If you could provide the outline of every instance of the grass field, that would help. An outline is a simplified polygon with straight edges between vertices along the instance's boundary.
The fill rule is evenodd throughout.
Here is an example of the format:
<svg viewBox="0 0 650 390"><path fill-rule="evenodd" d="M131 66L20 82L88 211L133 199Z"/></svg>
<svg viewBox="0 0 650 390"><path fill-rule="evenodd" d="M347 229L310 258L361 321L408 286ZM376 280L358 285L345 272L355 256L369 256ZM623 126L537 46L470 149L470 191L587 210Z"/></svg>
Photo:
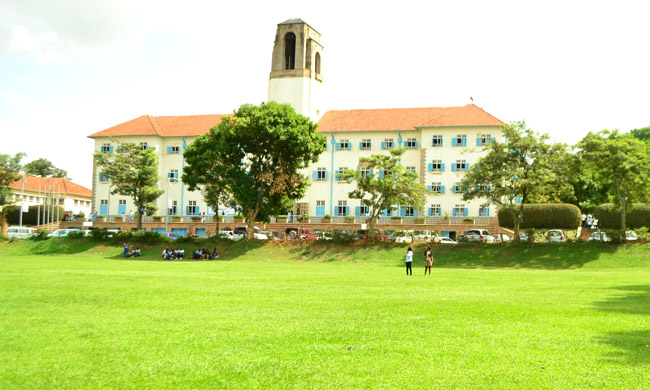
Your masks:
<svg viewBox="0 0 650 390"><path fill-rule="evenodd" d="M159 247L152 248L139 260L123 260L118 247L97 247L86 241L53 241L0 244L0 389L56 389L307 388L505 388L540 389L595 388L650 389L650 245L615 247L597 244L517 246L480 245L436 248L436 265L432 277L424 277L419 247L413 277L404 276L403 261L405 246L309 244L294 245L223 243L222 261L158 261Z"/></svg>

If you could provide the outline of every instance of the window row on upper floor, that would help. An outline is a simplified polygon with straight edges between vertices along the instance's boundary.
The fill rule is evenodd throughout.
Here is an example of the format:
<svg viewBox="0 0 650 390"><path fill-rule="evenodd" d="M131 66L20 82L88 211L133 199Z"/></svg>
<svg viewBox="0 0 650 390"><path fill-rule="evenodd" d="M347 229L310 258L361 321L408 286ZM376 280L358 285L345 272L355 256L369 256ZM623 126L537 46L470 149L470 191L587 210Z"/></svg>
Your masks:
<svg viewBox="0 0 650 390"><path fill-rule="evenodd" d="M354 206L354 214L351 213L351 206L349 206L347 200L339 200L333 208L333 216L342 217L348 216L363 217L371 215L371 207L364 205ZM408 217L418 217L420 212L410 205L398 206L393 209L383 209L380 216L387 217L393 216ZM431 204L426 207L422 216L427 215L433 217L439 217L443 216L443 209L440 204ZM469 216L469 208L464 204L457 204L451 207L451 215L455 217L465 217ZM478 209L478 217L490 217L490 208L489 204L481 204ZM317 201L316 211L315 216L325 216L325 201Z"/></svg>
<svg viewBox="0 0 650 390"><path fill-rule="evenodd" d="M408 138L404 141L401 139L396 143L394 138L386 138L382 141L373 141L373 139L368 138L361 140L358 144L358 150L365 151L373 150L373 143L379 143L381 150L387 150L402 146L408 149L417 149L419 144L417 138ZM349 151L353 150L353 143L346 139L341 139L332 143L336 151ZM467 146L468 135L464 134L458 134L451 137L451 146L458 147L462 147ZM491 134L482 134L476 137L476 146L485 146L490 144L496 142L496 138L491 136ZM432 135L431 147L442 147L445 145L443 135ZM328 146L326 142L325 149L327 150Z"/></svg>
<svg viewBox="0 0 650 390"><path fill-rule="evenodd" d="M100 148L100 152L105 153L114 153L115 150L113 145L109 143L104 143ZM180 154L181 146L168 146L166 150L168 154ZM140 142L139 144L142 150L147 150L151 148L147 142ZM116 149L117 153L121 153L126 152L119 144Z"/></svg>
<svg viewBox="0 0 650 390"><path fill-rule="evenodd" d="M313 171L312 172L312 181L326 181L330 179L327 168L321 167ZM427 171L433 173L445 171L445 164L440 160L434 160L427 165ZM454 172L468 171L471 165L464 160L456 160L456 162L451 164L451 171ZM349 168L346 167L340 167L335 172L334 180L341 181L341 174ZM374 170L366 168L361 168L360 171L362 177L370 176L374 175ZM390 173L390 172L383 170L378 170L378 177L380 180ZM405 166L406 170L413 173L417 173L415 166Z"/></svg>

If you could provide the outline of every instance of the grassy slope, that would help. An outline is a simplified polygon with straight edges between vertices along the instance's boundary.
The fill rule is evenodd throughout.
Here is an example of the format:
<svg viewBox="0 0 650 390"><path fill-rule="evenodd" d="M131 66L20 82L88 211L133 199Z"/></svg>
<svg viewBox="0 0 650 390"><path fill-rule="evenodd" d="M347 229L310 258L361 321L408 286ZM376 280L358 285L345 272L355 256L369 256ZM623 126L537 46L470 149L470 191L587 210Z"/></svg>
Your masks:
<svg viewBox="0 0 650 390"><path fill-rule="evenodd" d="M95 247L90 242L61 240L36 243L0 244L0 388L224 388L278 387L491 388L648 388L650 329L649 247L634 246L618 249L597 245L488 246L436 247L437 266L431 279L423 277L418 266L412 279L404 276L402 266L404 246L366 245L351 247L328 244L268 245L222 243L224 262L161 262L122 260L120 247ZM145 250L145 260L158 259L159 247Z"/></svg>

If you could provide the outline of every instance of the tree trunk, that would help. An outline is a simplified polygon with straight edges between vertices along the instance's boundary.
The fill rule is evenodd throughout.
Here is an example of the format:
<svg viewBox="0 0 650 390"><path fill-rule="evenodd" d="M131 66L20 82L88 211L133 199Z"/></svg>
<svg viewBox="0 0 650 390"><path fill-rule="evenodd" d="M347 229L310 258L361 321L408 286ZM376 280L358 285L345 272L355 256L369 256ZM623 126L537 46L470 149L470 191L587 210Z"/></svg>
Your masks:
<svg viewBox="0 0 650 390"><path fill-rule="evenodd" d="M137 230L140 231L142 231L142 221L143 217L142 212L138 212L137 226Z"/></svg>
<svg viewBox="0 0 650 390"><path fill-rule="evenodd" d="M621 216L621 229L624 233L626 229L626 219L627 203L627 199L621 199L621 211L622 209Z"/></svg>
<svg viewBox="0 0 650 390"><path fill-rule="evenodd" d="M368 236L370 240L374 240L375 238L375 231L374 227L375 225L375 221L377 217L378 216L374 215L370 218L369 227L369 231Z"/></svg>
<svg viewBox="0 0 650 390"><path fill-rule="evenodd" d="M246 220L247 226L247 239L250 240L254 239L254 228L256 216L257 213L253 212L252 212L244 214L246 215L247 222Z"/></svg>
<svg viewBox="0 0 650 390"><path fill-rule="evenodd" d="M218 203L214 206L216 206L216 212L215 216L216 220L216 234L218 238L219 236L219 218L218 207Z"/></svg>
<svg viewBox="0 0 650 390"><path fill-rule="evenodd" d="M523 204L520 204L518 212L513 215L514 235L514 242L519 242L520 240L519 234L521 221L523 218Z"/></svg>
<svg viewBox="0 0 650 390"><path fill-rule="evenodd" d="M8 224L6 219L4 215L0 213L0 235L5 236L3 237L8 238Z"/></svg>

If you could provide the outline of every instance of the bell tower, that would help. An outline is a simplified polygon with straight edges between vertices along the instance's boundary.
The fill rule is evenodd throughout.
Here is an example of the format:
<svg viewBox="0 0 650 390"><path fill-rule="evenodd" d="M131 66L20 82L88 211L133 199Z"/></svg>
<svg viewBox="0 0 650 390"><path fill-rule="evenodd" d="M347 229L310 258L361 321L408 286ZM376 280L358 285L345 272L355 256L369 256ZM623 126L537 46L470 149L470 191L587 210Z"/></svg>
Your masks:
<svg viewBox="0 0 650 390"><path fill-rule="evenodd" d="M268 95L268 101L291 104L297 112L308 117L313 121L318 121L323 113L321 104L323 84L322 67L322 57L323 47L320 42L321 35L304 21L300 19L290 19L277 25L272 57L272 65L269 82Z"/></svg>

